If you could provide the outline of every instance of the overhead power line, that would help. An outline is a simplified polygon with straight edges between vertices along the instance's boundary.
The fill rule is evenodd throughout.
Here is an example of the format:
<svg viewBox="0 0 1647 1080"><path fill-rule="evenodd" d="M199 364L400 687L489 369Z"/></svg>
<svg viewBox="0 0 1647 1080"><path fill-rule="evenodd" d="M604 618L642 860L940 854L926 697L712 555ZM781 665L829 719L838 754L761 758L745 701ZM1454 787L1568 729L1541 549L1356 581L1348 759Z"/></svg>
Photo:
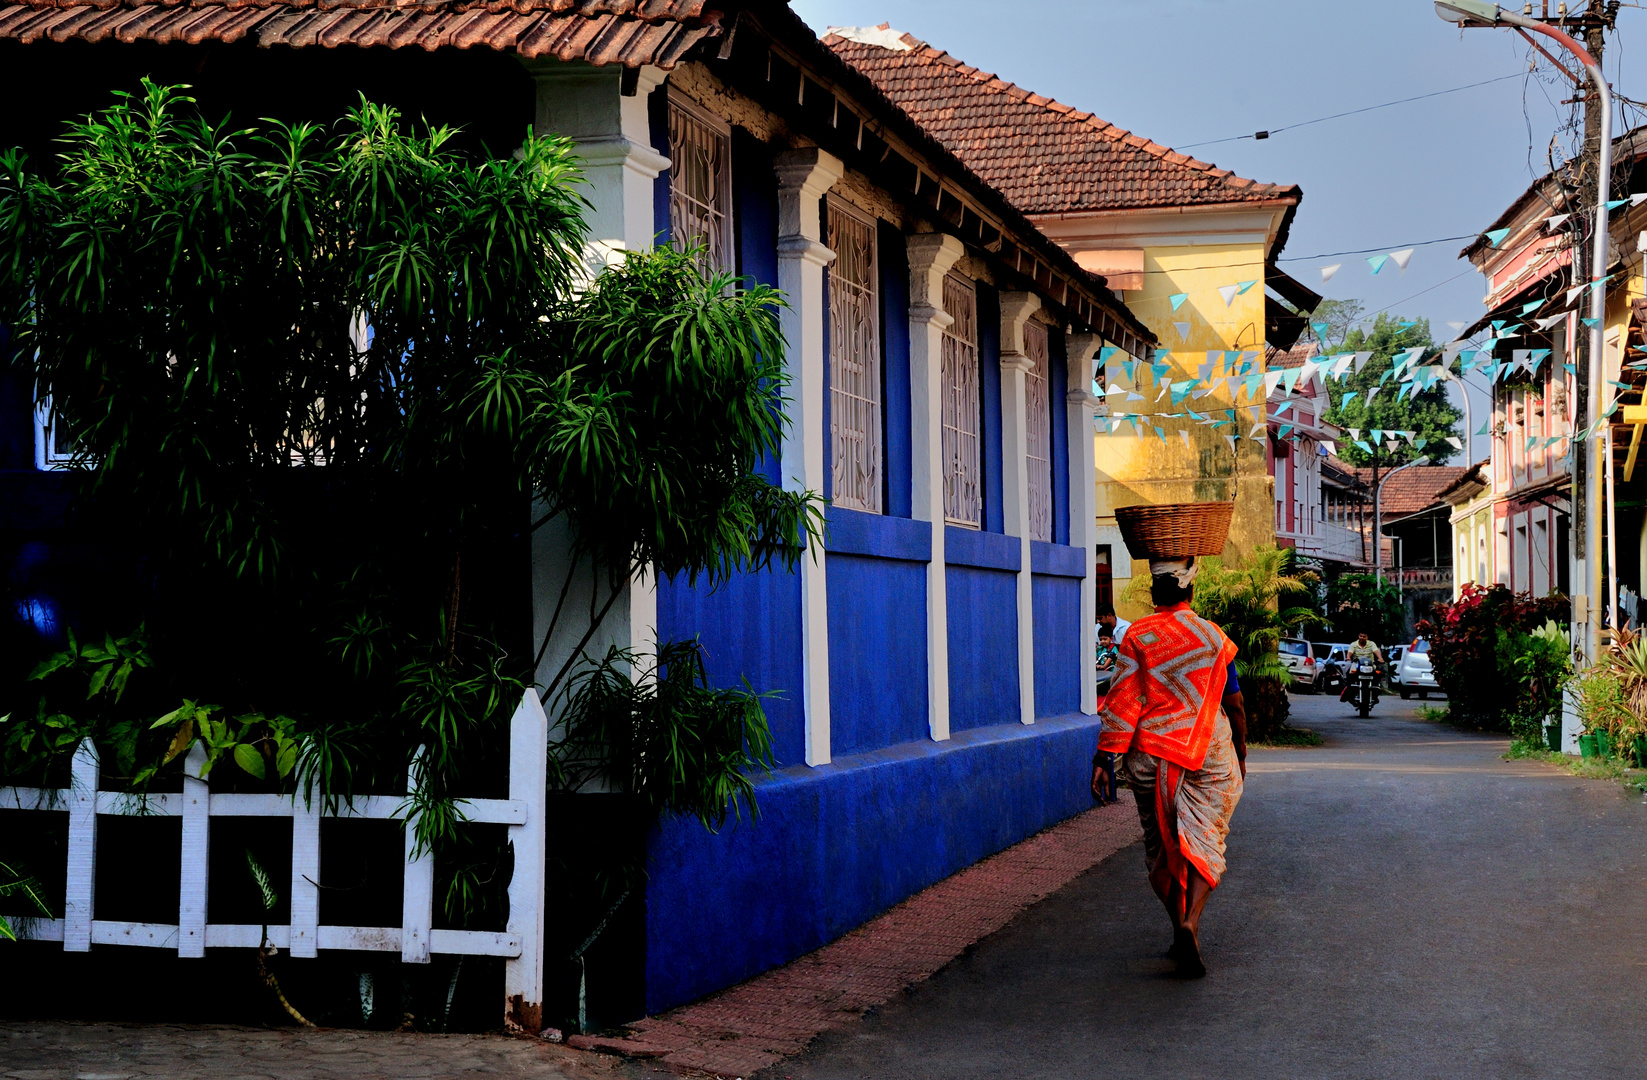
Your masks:
<svg viewBox="0 0 1647 1080"><path fill-rule="evenodd" d="M1338 113L1327 116L1243 135L1175 146L1176 151L1249 139L1264 140L1275 134L1329 121L1398 105L1419 101L1512 79L1525 77L1523 71L1491 79Z"/></svg>

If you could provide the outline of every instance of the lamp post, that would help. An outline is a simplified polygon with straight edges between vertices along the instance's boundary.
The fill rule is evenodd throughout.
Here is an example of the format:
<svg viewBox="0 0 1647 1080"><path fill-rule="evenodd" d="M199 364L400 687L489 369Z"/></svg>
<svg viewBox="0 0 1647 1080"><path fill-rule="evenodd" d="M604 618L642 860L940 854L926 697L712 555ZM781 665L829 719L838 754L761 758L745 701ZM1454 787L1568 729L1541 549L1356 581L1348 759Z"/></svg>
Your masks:
<svg viewBox="0 0 1647 1080"><path fill-rule="evenodd" d="M1600 654L1603 582L1602 573L1602 479L1601 440L1594 438L1601 419L1603 388L1603 325L1606 295L1598 283L1606 279L1608 244L1608 210L1612 156L1612 96L1600 67L1585 46L1558 28L1479 0L1437 0L1434 6L1438 17L1463 27L1469 24L1512 27L1549 37L1568 51L1583 65L1600 98L1600 137L1591 280L1585 283L1590 291L1590 307L1587 429L1591 437L1584 440L1587 465L1583 497L1586 508L1583 576L1588 594L1585 607L1585 648L1587 661ZM1611 470L1610 459L1604 465Z"/></svg>
<svg viewBox="0 0 1647 1080"><path fill-rule="evenodd" d="M1388 480L1401 471L1419 464L1425 460L1422 456L1414 460L1398 467L1385 474L1379 481L1374 493L1374 538L1375 579L1378 584L1382 585L1382 520L1381 497L1382 487Z"/></svg>

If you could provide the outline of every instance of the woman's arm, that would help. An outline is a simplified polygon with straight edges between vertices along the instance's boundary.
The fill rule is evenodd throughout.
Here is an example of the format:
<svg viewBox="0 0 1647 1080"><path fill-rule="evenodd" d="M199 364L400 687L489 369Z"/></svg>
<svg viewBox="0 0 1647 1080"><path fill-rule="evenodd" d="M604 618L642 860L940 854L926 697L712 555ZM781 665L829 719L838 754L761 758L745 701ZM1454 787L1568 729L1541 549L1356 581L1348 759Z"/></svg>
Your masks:
<svg viewBox="0 0 1647 1080"><path fill-rule="evenodd" d="M1247 727L1243 696L1240 691L1222 697L1222 705L1231 727L1232 739L1243 779L1246 775L1245 759L1247 754Z"/></svg>

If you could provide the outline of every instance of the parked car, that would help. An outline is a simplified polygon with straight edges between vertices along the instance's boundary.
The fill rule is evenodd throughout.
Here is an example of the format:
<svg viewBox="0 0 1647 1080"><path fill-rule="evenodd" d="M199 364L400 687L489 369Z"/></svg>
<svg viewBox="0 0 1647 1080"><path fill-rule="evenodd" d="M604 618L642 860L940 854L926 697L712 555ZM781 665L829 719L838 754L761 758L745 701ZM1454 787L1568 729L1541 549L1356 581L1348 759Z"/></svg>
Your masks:
<svg viewBox="0 0 1647 1080"><path fill-rule="evenodd" d="M1393 689L1400 689L1400 669L1401 659L1410 646L1404 645L1390 646L1385 650L1386 658L1386 669L1388 673L1388 679Z"/></svg>
<svg viewBox="0 0 1647 1080"><path fill-rule="evenodd" d="M1292 676L1293 680L1292 688L1298 692L1314 692L1316 688L1318 669L1311 645L1307 640L1284 638L1278 644L1279 660Z"/></svg>
<svg viewBox="0 0 1647 1080"><path fill-rule="evenodd" d="M1430 644L1426 639L1419 638L1404 649L1398 669L1392 666L1392 671L1399 670L1400 682L1396 685L1402 698L1409 699L1412 693L1417 693L1421 699L1427 699L1429 692L1439 690L1434 674L1429 654Z"/></svg>

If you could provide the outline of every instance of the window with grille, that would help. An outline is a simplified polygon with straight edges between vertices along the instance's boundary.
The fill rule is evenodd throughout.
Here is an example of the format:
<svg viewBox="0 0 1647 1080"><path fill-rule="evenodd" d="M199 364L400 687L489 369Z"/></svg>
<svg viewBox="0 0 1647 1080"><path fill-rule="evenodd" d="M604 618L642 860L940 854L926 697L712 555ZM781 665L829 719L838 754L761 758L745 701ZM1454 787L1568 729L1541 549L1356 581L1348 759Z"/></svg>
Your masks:
<svg viewBox="0 0 1647 1080"><path fill-rule="evenodd" d="M954 321L942 334L942 448L944 456L944 501L947 522L971 528L981 528L980 429L979 368L977 350L977 320L975 291L971 284L955 277L943 279L943 307Z"/></svg>
<svg viewBox="0 0 1647 1080"><path fill-rule="evenodd" d="M1053 519L1051 464L1051 420L1049 400L1049 362L1047 332L1044 324L1030 320L1023 330L1025 354L1032 366L1026 374L1026 422L1030 537L1047 543L1053 541Z"/></svg>
<svg viewBox="0 0 1647 1080"><path fill-rule="evenodd" d="M702 269L707 273L732 270L730 151L729 128L718 119L671 94L669 105L670 151L670 241L682 250L701 244L703 251Z"/></svg>
<svg viewBox="0 0 1647 1080"><path fill-rule="evenodd" d="M875 236L873 224L831 200L829 207L829 246L837 255L829 270L831 426L833 484L832 497L834 505L875 513L882 512L882 474L881 361L879 356Z"/></svg>
<svg viewBox="0 0 1647 1080"><path fill-rule="evenodd" d="M43 471L67 468L74 460L76 448L74 443L52 409L49 396L38 400L35 407L34 428L35 460L36 467Z"/></svg>

